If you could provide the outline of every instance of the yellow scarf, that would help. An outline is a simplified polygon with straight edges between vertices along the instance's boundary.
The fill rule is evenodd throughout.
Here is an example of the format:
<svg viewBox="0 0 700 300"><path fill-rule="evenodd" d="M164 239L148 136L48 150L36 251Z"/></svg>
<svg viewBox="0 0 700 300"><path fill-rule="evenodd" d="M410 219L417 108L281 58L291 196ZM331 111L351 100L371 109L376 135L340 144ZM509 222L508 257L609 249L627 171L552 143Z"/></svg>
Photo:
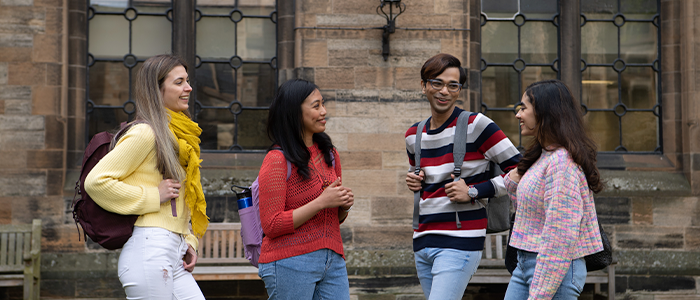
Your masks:
<svg viewBox="0 0 700 300"><path fill-rule="evenodd" d="M198 124L181 112L176 113L167 109L171 119L169 125L171 131L178 141L179 149L179 162L186 171L186 179L184 183L185 194L185 199L191 213L191 220L193 232L197 238L201 238L205 233L209 223L209 219L206 215L206 203L200 179L200 164L202 160L200 158L200 135L202 131Z"/></svg>

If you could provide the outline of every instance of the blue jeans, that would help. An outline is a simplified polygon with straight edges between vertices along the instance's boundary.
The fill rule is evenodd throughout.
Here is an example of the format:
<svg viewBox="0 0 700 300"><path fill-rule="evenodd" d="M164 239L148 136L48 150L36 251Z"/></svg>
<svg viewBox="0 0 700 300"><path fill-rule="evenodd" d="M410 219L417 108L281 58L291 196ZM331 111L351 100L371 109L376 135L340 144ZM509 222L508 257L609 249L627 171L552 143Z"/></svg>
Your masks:
<svg viewBox="0 0 700 300"><path fill-rule="evenodd" d="M259 265L259 275L264 282L270 300L304 300L308 299L319 300L335 299L344 300L349 300L349 284L345 260L337 253L328 249L322 249L313 252Z"/></svg>
<svg viewBox="0 0 700 300"><path fill-rule="evenodd" d="M508 286L504 300L514 300L527 299L529 295L529 288L533 278L536 264L537 253L518 250L517 253L518 261L517 266L514 270ZM578 299L583 289L587 274L585 259L580 258L575 260L571 261L570 267L557 291L552 299L569 299L573 300Z"/></svg>
<svg viewBox="0 0 700 300"><path fill-rule="evenodd" d="M417 272L418 277L426 299L431 300L453 300L462 299L468 283L480 263L482 251L468 251L446 248L424 248L414 253Z"/></svg>

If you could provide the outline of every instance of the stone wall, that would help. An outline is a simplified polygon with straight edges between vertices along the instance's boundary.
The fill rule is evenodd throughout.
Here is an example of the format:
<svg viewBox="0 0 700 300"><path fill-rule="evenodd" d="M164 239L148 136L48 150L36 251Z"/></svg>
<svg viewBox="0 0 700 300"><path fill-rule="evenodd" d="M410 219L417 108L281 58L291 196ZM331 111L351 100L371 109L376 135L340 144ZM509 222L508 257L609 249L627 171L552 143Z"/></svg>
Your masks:
<svg viewBox="0 0 700 300"><path fill-rule="evenodd" d="M346 223L341 226L351 283L352 299L422 299L411 252L411 194L405 187L406 157L403 138L406 128L429 115L429 107L419 88L419 68L427 58L442 51L460 57L469 74L468 87L461 95L459 105L473 111L479 107L480 73L480 1L450 0L404 0L408 10L396 19L399 28L466 28L472 31L397 30L391 37L391 54L385 62L381 54L381 29L297 29L293 27L382 27L387 21L375 14L377 0L299 0L278 2L280 54L280 81L292 78L307 78L320 86L329 110L327 130L340 152L344 184L354 189L357 201ZM123 299L124 295L116 276L116 252L103 251L99 246L81 241L70 216L70 202L84 143L85 59L85 0L1 0L0 9L0 165L0 224L29 223L34 217L43 219L42 297L49 299ZM700 299L700 208L697 154L698 124L696 64L698 49L695 15L700 11L700 1L663 0L661 12L664 155L600 155L598 160L609 189L595 198L601 222L610 236L618 260L616 284L617 298L648 300L677 299ZM213 222L236 222L238 218L230 183L248 185L256 176L264 155L205 153L202 174L208 201L208 212ZM209 299L266 299L263 285L258 281L200 282L200 286ZM470 285L464 299L502 298L505 285ZM0 288L0 299L21 299L21 288ZM591 287L587 287L583 299L592 299ZM65 24L69 39L63 38ZM69 18L63 18L66 4Z"/></svg>

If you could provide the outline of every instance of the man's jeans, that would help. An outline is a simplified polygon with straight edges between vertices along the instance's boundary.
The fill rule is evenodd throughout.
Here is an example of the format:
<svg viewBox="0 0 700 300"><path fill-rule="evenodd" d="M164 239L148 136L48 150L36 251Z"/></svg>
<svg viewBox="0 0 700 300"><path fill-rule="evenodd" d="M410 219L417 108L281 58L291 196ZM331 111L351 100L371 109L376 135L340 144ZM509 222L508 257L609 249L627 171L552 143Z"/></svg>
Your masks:
<svg viewBox="0 0 700 300"><path fill-rule="evenodd" d="M414 253L417 272L426 299L431 300L457 300L462 298L468 283L480 263L482 251L467 251L445 248L424 248Z"/></svg>

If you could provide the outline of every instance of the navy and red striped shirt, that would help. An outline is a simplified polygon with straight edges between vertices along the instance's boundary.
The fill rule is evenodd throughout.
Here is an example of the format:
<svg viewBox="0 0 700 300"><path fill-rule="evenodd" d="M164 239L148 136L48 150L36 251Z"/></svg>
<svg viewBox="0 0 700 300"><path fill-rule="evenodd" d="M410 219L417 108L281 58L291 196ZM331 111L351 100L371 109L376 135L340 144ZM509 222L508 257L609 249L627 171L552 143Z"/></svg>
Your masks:
<svg viewBox="0 0 700 300"><path fill-rule="evenodd" d="M425 174L419 213L419 228L414 231L414 252L427 247L456 249L470 251L483 251L487 222L485 206L479 201L464 203L453 203L445 194L445 184L452 182L451 175L454 169L453 148L457 118L463 110L455 106L454 112L443 125L436 129L429 130L427 125L423 130L421 138L421 168ZM469 185L475 186L479 192L479 198L507 195L503 178L510 170L516 167L521 157L520 153L506 136L492 120L480 113L470 113L466 141L466 153L462 167L461 178ZM406 148L411 166L410 171L415 170L414 151L415 138L418 122L408 129L405 136ZM504 174L489 178L489 164L490 160L498 165ZM456 212L461 223L461 228L456 227Z"/></svg>

